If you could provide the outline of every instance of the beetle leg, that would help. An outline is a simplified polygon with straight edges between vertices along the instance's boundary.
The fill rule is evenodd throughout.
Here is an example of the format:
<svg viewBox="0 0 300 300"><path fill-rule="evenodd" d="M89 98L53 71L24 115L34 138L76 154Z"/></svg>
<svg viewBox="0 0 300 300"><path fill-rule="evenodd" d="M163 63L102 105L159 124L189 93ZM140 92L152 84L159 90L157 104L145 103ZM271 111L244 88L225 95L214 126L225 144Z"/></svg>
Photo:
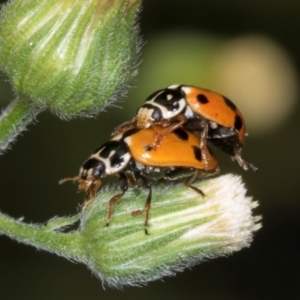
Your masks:
<svg viewBox="0 0 300 300"><path fill-rule="evenodd" d="M244 170L248 170L250 168L255 172L259 171L258 170L258 168L254 165L251 163L249 163L242 159L241 154L242 150L241 147L235 147L234 152L235 154L233 158L235 159Z"/></svg>
<svg viewBox="0 0 300 300"><path fill-rule="evenodd" d="M121 124L114 129L111 135L112 136L114 136L124 131L124 130L128 130L136 127L137 118L135 115L135 117L128 121L126 121Z"/></svg>
<svg viewBox="0 0 300 300"><path fill-rule="evenodd" d="M185 128L189 130L196 131L197 131L200 136L200 146L199 146L201 150L202 156L205 162L205 170L207 170L209 165L209 158L211 155L207 147L207 140L209 128L209 124L207 120L200 118L198 118L188 119Z"/></svg>
<svg viewBox="0 0 300 300"><path fill-rule="evenodd" d="M159 147L162 142L167 135L171 133L175 130L180 127L185 123L186 123L187 119L184 115L179 115L173 118L172 118L170 122L168 120L165 124L161 124L163 127L167 126L168 127L161 132L161 133L156 136L155 135L154 141L151 148L154 150ZM169 125L171 121L172 123L173 124Z"/></svg>
<svg viewBox="0 0 300 300"><path fill-rule="evenodd" d="M209 129L208 124L206 121L203 129L201 132L200 147L202 158L204 159L205 163L205 170L207 170L209 166L209 159L211 156L211 155L207 147L207 143L208 129Z"/></svg>
<svg viewBox="0 0 300 300"><path fill-rule="evenodd" d="M193 183L197 176L198 172L196 170L193 175L187 179L184 183L185 186L193 190L197 193L201 195L202 195L203 198L205 195L202 190L201 190L196 187L191 185Z"/></svg>
<svg viewBox="0 0 300 300"><path fill-rule="evenodd" d="M119 185L122 191L123 192L112 197L109 201L107 206L107 210L106 219L107 219L106 226L109 226L112 216L113 209L114 205L125 193L128 189L128 180L124 173L119 173L120 178Z"/></svg>
<svg viewBox="0 0 300 300"><path fill-rule="evenodd" d="M142 187L147 188L149 192L146 200L145 205L143 210L138 210L131 212L132 217L133 216L137 216L144 213L145 211L145 219L144 226L145 234L149 235L148 231L149 219L149 214L151 207L152 193L152 189L150 184L147 179L143 176L142 175L138 175L137 182L138 185Z"/></svg>
<svg viewBox="0 0 300 300"><path fill-rule="evenodd" d="M247 170L250 168L255 172L259 171L258 170L258 168L254 165L251 163L246 162L242 157L242 145L239 141L238 132L236 132L235 137L236 135L236 140L234 148L234 154L233 159L237 161L240 166L245 170Z"/></svg>
<svg viewBox="0 0 300 300"><path fill-rule="evenodd" d="M85 209L94 199L96 195L97 192L101 186L102 183L100 179L97 179L92 181L84 180L79 180L79 185L78 192L84 191L88 191L89 193L89 198L85 200L83 204L79 207L81 211Z"/></svg>

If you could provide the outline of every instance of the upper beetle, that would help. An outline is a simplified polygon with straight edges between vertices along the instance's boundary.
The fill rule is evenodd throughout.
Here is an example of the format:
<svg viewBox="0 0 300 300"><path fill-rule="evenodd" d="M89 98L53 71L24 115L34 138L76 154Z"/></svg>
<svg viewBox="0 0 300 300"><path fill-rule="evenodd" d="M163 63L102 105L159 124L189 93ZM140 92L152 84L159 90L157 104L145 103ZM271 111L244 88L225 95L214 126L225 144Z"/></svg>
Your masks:
<svg viewBox="0 0 300 300"><path fill-rule="evenodd" d="M198 87L186 85L171 85L152 94L146 99L144 104L139 108L136 115L131 121L123 123L115 130L115 134L121 131L125 128L147 128L159 125L165 128L161 133L156 136L151 148L158 148L163 139L169 134L177 128L181 127L195 132L202 137L200 147L205 153L206 139L231 156L246 170L250 168L255 171L257 171L256 167L242 159L242 147L245 141L246 133L246 127L244 119L240 111L233 102L221 94L205 89Z"/></svg>

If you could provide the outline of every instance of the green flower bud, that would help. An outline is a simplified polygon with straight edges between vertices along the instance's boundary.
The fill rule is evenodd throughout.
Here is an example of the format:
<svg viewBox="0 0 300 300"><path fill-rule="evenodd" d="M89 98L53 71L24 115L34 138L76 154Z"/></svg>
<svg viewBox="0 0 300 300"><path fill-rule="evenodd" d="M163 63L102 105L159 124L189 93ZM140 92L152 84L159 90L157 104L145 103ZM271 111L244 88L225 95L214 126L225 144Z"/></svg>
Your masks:
<svg viewBox="0 0 300 300"><path fill-rule="evenodd" d="M205 181L197 185L207 196L204 197L182 185L174 185L164 188L153 186L152 208L150 212L149 236L144 233L144 216L131 217L131 212L143 208L147 193L141 189L138 195L136 189L130 189L115 206L112 220L109 227L106 227L106 209L108 200L119 192L115 190L102 190L94 201L89 204L82 213L80 229L74 232L68 233L58 232L59 229L76 221L77 217L52 219L46 226L39 228L14 222L0 215L0 231L18 240L86 264L103 282L111 286L120 287L127 285L141 285L164 276L172 275L205 260L232 253L250 245L254 232L260 228L259 217L252 216L252 211L258 204L245 195L246 191L240 177L229 174Z"/></svg>
<svg viewBox="0 0 300 300"><path fill-rule="evenodd" d="M207 196L203 198L195 192L183 186L169 187L160 192L159 198L154 191L150 221L149 236L145 235L143 228L143 217L132 218L130 212L143 208L147 193L143 192L137 198L133 191L127 196L130 200L122 200L116 205L111 226L105 229L106 206L101 196L85 210L82 216L81 231L84 238L89 267L103 280L109 284L115 286L144 284L152 280L165 276L192 266L208 258L229 254L249 245L252 238L252 232L258 229L260 225L255 224L257 219L252 217L250 209L258 206L256 202L251 203L251 198L245 198L245 190L241 184L240 178L228 175L202 183L199 187ZM106 196L114 196L115 191Z"/></svg>
<svg viewBox="0 0 300 300"><path fill-rule="evenodd" d="M116 100L125 94L132 79L136 73L137 59L139 47L138 31L135 21L141 0L96 0L82 1L60 0L34 1L15 0L2 7L0 18L0 67L9 77L18 95L41 108L47 107L59 115L66 117L81 115L93 115L103 110L104 106Z"/></svg>

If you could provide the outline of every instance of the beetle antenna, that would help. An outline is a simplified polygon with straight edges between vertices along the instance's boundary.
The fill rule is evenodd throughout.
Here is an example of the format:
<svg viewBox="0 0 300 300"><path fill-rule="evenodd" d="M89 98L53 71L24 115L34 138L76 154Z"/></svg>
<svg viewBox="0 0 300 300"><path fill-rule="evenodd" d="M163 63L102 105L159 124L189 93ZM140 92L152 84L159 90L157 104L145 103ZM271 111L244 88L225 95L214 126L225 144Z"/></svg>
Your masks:
<svg viewBox="0 0 300 300"><path fill-rule="evenodd" d="M75 182L79 180L81 178L78 176L74 177L70 177L64 178L58 181L60 182L57 183L62 184L67 181L71 181Z"/></svg>

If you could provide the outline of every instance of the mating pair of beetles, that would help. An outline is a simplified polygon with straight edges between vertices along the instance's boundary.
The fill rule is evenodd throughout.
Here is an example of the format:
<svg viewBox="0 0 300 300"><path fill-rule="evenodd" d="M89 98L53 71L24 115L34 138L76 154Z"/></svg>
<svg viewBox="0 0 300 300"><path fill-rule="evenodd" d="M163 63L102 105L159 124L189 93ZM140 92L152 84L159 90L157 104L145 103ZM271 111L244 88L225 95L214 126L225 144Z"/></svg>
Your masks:
<svg viewBox="0 0 300 300"><path fill-rule="evenodd" d="M138 110L136 116L131 120L122 124L115 129L109 141L98 148L93 153L84 163L80 169L78 176L62 179L60 183L67 181L78 182L79 186L78 192L84 191L89 193L89 197L85 201L82 207L84 209L95 197L102 184L101 179L109 175L118 175L121 192L110 199L107 208L107 227L111 221L114 204L124 195L130 185L137 185L149 190L144 209L132 212L132 215L145 214L144 228L147 235L152 193L151 182L172 180L183 181L185 185L203 196L203 192L191 184L197 180L214 175L219 171L218 162L207 145L208 141L231 156L235 160L246 170L251 169L256 172L257 168L252 164L245 161L242 157L242 147L245 141L246 131L245 122L241 113L232 101L217 93L203 88L185 85L172 85L150 95Z"/></svg>

